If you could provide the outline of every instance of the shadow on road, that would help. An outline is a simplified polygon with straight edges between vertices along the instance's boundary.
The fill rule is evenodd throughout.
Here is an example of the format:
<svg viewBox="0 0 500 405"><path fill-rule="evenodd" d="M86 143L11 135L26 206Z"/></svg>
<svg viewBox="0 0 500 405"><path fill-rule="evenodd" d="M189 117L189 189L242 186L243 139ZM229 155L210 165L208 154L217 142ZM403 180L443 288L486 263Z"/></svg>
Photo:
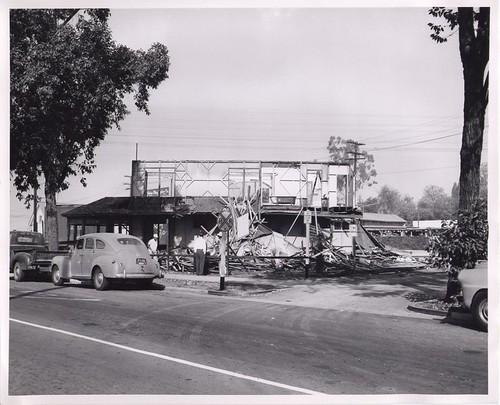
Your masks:
<svg viewBox="0 0 500 405"><path fill-rule="evenodd" d="M442 324L447 324L468 329L477 331L479 333L484 333L477 330L474 323L471 313L452 313L452 315L444 318L439 322Z"/></svg>
<svg viewBox="0 0 500 405"><path fill-rule="evenodd" d="M130 281L131 282L123 281L110 281L108 289L111 290L123 291L142 290L164 290L166 286L154 283L150 285L147 285L136 282ZM81 281L81 284L77 285L71 285L72 287L76 287L88 289L93 289L95 288L92 281Z"/></svg>
<svg viewBox="0 0 500 405"><path fill-rule="evenodd" d="M442 299L446 292L447 274L444 272L424 272L414 271L388 274L366 275L355 276L351 278L344 277L337 280L338 285L342 285L349 286L356 291L355 295L362 297L404 296L408 301L417 301L437 298Z"/></svg>
<svg viewBox="0 0 500 405"><path fill-rule="evenodd" d="M370 298L370 297L375 298L385 297L392 296L397 297L402 295L406 293L408 289L392 289L389 291L381 291L369 286L365 287L360 287L363 291L353 294L355 296L365 297Z"/></svg>
<svg viewBox="0 0 500 405"><path fill-rule="evenodd" d="M62 288L67 288L71 286L67 286L57 287L55 286L51 288L48 288L36 291L32 291L20 294L13 296L10 297L10 301L11 300L19 298L41 294L52 291L61 289Z"/></svg>
<svg viewBox="0 0 500 405"><path fill-rule="evenodd" d="M135 282L111 282L109 286L109 290L119 290L123 291L140 290L154 290L158 291L166 289L164 285L158 284L153 282L151 285L147 284L143 284ZM10 299L13 299L40 294L60 289L77 288L90 289L94 289L93 281L82 281L78 284L70 284L66 283L61 286L52 286L49 288L42 289L40 290L27 292L10 297ZM43 283L47 283L46 279L36 277L36 279L29 279L29 282Z"/></svg>
<svg viewBox="0 0 500 405"><path fill-rule="evenodd" d="M134 282L111 282L109 288L111 290L127 291L140 290L164 290L165 286L160 284L152 283L151 285Z"/></svg>

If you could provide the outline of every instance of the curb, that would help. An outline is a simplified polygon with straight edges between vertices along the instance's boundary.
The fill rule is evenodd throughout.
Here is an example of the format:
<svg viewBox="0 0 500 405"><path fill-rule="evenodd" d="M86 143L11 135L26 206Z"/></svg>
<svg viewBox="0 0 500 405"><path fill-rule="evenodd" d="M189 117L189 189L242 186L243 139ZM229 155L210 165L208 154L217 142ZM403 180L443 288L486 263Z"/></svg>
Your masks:
<svg viewBox="0 0 500 405"><path fill-rule="evenodd" d="M209 295L214 295L223 296L232 295L229 291L225 290L209 290L207 291Z"/></svg>
<svg viewBox="0 0 500 405"><path fill-rule="evenodd" d="M264 291L275 290L283 288L287 288L289 286L281 286L276 282L272 282L275 280L263 280L255 281L243 280L236 278L232 278L230 279L226 278L225 283L234 286L244 286L248 285L257 287L261 287L261 290ZM221 279L209 278L192 279L180 277L176 278L170 277L165 277L160 279L167 284L170 282L189 285L206 284L215 284L219 285Z"/></svg>
<svg viewBox="0 0 500 405"><path fill-rule="evenodd" d="M408 305L407 309L414 312L422 313L432 315L438 315L447 316L449 315L449 311L436 310L424 308L416 307L418 306Z"/></svg>
<svg viewBox="0 0 500 405"><path fill-rule="evenodd" d="M227 296L238 297L244 297L248 296L259 295L268 293L272 293L277 291L277 289L270 289L266 290L260 290L244 292L243 294L238 294L228 290L209 290L207 291L209 295Z"/></svg>

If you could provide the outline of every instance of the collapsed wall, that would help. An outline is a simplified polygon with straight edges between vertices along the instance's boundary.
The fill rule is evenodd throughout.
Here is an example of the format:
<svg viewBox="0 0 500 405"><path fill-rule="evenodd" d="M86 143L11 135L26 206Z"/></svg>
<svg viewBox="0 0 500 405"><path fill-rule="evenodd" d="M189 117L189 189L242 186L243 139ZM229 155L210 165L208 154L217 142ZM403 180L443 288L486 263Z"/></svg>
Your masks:
<svg viewBox="0 0 500 405"><path fill-rule="evenodd" d="M291 243L286 235L275 231L268 227L265 220L254 211L252 201L248 200L236 202L230 199L227 203L227 208L231 215L232 226L228 232L229 238L229 253L232 269L259 270L272 268L277 269L286 269L303 268L306 257L306 251L303 240L300 245ZM317 220L309 226L311 231L310 244L311 248L309 258L312 262L312 266L322 273L326 272L353 271L390 271L423 267L425 265L407 255L403 255L389 250L366 230L363 226L358 224L355 238L353 244L356 249L348 251L333 244L333 234L332 229L322 229ZM209 265L217 268L220 258L219 243L221 235L219 225L210 230L205 230L205 237L209 254Z"/></svg>

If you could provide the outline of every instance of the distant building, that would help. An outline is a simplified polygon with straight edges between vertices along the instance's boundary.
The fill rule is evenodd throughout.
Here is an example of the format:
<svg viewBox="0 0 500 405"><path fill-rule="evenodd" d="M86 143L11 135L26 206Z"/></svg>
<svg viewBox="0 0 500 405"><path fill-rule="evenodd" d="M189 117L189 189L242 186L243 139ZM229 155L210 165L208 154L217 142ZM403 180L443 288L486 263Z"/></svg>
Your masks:
<svg viewBox="0 0 500 405"><path fill-rule="evenodd" d="M442 228L443 222L448 223L452 221L446 220L416 220L414 221L413 222L413 227L414 229L423 230L437 230Z"/></svg>
<svg viewBox="0 0 500 405"><path fill-rule="evenodd" d="M67 248L69 239L68 236L68 220L64 214L69 211L81 206L76 204L58 204L57 207L58 233L59 248L63 249ZM46 208L45 203L39 203L37 206L37 231L42 234L46 237L46 219L45 210ZM33 213L30 218L28 223L29 229L34 229L33 218Z"/></svg>
<svg viewBox="0 0 500 405"><path fill-rule="evenodd" d="M29 220L28 225L29 229L35 229L35 225L34 220L36 221L36 226L37 232L42 233L44 236L45 232L45 222L44 207L42 204L38 203L36 209L36 219L35 217L35 213L32 213L32 214Z"/></svg>
<svg viewBox="0 0 500 405"><path fill-rule="evenodd" d="M396 232L402 232L407 230L407 221L397 215L393 214L369 213L363 213L363 215L360 222L366 230L373 233Z"/></svg>
<svg viewBox="0 0 500 405"><path fill-rule="evenodd" d="M69 230L68 224L68 220L64 214L76 208L82 206L78 204L57 204L58 230L58 234L59 248L64 249L68 247L68 228Z"/></svg>

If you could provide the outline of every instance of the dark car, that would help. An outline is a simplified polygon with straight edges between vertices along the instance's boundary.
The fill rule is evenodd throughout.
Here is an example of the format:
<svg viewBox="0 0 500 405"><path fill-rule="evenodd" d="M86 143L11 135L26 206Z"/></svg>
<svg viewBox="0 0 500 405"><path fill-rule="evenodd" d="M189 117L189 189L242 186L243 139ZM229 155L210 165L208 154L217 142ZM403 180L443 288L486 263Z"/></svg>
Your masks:
<svg viewBox="0 0 500 405"><path fill-rule="evenodd" d="M35 263L37 252L47 252L48 250L47 245L43 236L41 233L26 231L14 231L16 230L10 232L10 259L9 270L14 273L14 279L17 281L23 281L28 271L37 271L37 264ZM47 264L47 267L50 263L50 259Z"/></svg>

